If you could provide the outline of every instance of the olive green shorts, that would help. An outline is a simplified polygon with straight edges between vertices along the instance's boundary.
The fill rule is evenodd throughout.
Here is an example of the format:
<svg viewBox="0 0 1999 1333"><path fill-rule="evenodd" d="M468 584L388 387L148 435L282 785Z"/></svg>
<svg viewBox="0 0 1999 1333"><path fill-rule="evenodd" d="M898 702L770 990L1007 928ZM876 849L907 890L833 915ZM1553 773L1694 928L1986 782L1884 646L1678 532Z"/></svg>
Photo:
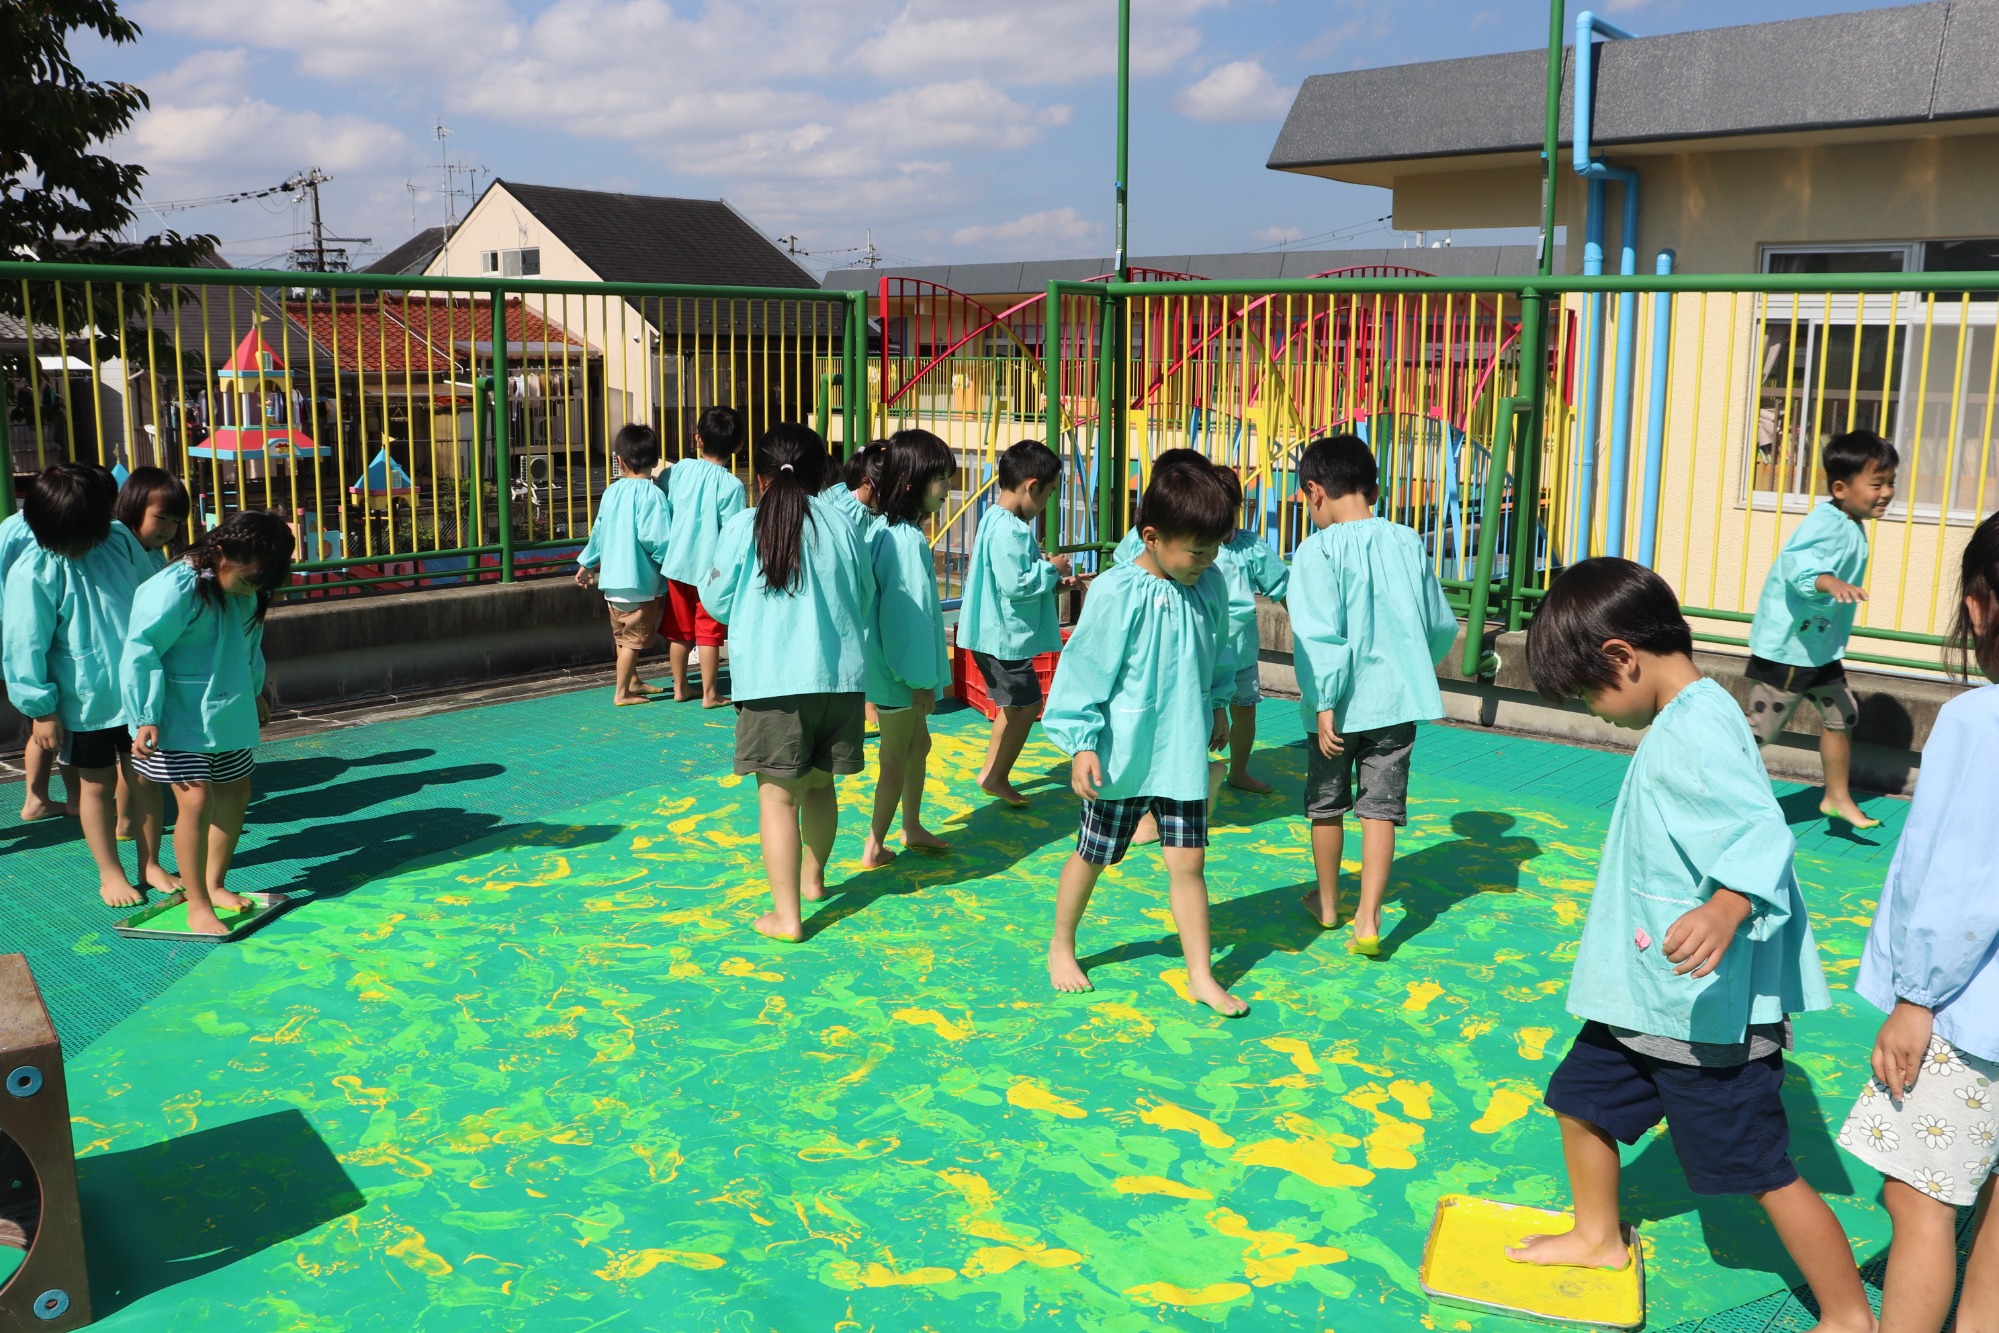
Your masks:
<svg viewBox="0 0 1999 1333"><path fill-rule="evenodd" d="M859 773L864 769L864 693L820 693L737 702L734 771L739 777L752 774L795 781L815 769L839 775Z"/></svg>

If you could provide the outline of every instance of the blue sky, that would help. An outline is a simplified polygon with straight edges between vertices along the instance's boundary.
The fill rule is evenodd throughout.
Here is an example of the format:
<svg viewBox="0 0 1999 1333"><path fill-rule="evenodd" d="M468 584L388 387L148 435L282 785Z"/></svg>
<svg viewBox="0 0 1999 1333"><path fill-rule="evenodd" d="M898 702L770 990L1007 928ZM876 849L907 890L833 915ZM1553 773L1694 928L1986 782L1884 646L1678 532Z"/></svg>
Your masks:
<svg viewBox="0 0 1999 1333"><path fill-rule="evenodd" d="M149 167L147 200L162 204L269 186L312 164L335 175L322 198L331 230L388 248L444 216L434 124L444 118L451 158L516 181L728 199L770 235L796 235L814 270L845 265L868 238L894 263L1106 254L1110 243L1116 0L141 0L126 7L146 31L135 47L77 46L89 74L137 82L154 104L112 151ZM1268 171L1263 165L1296 85L1308 74L1536 47L1545 42L1546 8L1513 0L1135 0L1131 243L1135 254L1402 244L1382 223L1387 192ZM305 221L283 198L142 215L142 227L213 231L235 263L277 263ZM1641 35L1882 6L1865 0L1612 0L1601 8Z"/></svg>

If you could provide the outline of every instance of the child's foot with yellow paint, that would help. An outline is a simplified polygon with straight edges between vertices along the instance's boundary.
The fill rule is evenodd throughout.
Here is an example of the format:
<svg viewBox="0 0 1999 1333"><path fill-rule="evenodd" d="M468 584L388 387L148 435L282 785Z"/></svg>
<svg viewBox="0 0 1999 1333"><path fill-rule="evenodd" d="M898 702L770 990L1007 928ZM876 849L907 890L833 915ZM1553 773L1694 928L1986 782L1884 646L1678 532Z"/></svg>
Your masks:
<svg viewBox="0 0 1999 1333"><path fill-rule="evenodd" d="M1329 930L1336 928L1339 923L1337 899L1329 900L1316 891L1306 893L1302 901L1306 911L1312 915L1322 929Z"/></svg>
<svg viewBox="0 0 1999 1333"><path fill-rule="evenodd" d="M1844 821L1856 829L1867 830L1879 827L1882 821L1870 817L1861 811L1857 803L1850 796L1840 800L1826 800L1821 803L1820 812L1827 817Z"/></svg>
<svg viewBox="0 0 1999 1333"><path fill-rule="evenodd" d="M1270 784L1244 770L1239 772L1229 772L1227 784L1234 789L1253 794L1269 794L1273 789Z"/></svg>
<svg viewBox="0 0 1999 1333"><path fill-rule="evenodd" d="M938 852L949 852L953 846L948 840L941 838L919 825L905 825L903 832L904 843L906 848Z"/></svg>
<svg viewBox="0 0 1999 1333"><path fill-rule="evenodd" d="M1210 976L1204 979L1194 979L1190 977L1187 983L1187 992L1190 998L1207 1006L1219 1015L1230 1018L1239 1017L1247 1013L1250 1005L1235 996Z"/></svg>
<svg viewBox="0 0 1999 1333"><path fill-rule="evenodd" d="M1629 1264L1629 1253L1620 1235L1614 1234L1606 1239L1586 1238L1573 1230L1561 1234L1527 1236L1520 1245L1506 1248L1506 1257L1516 1262L1547 1266L1575 1267L1620 1270Z"/></svg>
<svg viewBox="0 0 1999 1333"><path fill-rule="evenodd" d="M614 707L620 707L652 703L652 696L640 693L614 694Z"/></svg>
<svg viewBox="0 0 1999 1333"><path fill-rule="evenodd" d="M101 880L99 890L102 901L109 907L127 907L140 905L145 901L143 892L121 878Z"/></svg>
<svg viewBox="0 0 1999 1333"><path fill-rule="evenodd" d="M658 686L645 681L634 681L633 689L634 693L650 696L655 696L668 692L665 687Z"/></svg>
<svg viewBox="0 0 1999 1333"><path fill-rule="evenodd" d="M876 838L872 833L865 838L860 858L861 865L866 869L876 869L886 867L896 859L897 854L886 846L885 839Z"/></svg>
<svg viewBox="0 0 1999 1333"><path fill-rule="evenodd" d="M987 794L1014 808L1023 808L1029 804L1028 798L1014 788L1009 781L982 775L977 781L979 788Z"/></svg>
<svg viewBox="0 0 1999 1333"><path fill-rule="evenodd" d="M1057 991L1068 993L1079 993L1093 991L1093 986L1073 954L1059 954L1051 949L1048 961L1048 970L1051 983Z"/></svg>
<svg viewBox="0 0 1999 1333"><path fill-rule="evenodd" d="M755 920L753 927L758 933L774 940L793 943L799 942L803 939L802 921L785 922L775 910L764 914Z"/></svg>

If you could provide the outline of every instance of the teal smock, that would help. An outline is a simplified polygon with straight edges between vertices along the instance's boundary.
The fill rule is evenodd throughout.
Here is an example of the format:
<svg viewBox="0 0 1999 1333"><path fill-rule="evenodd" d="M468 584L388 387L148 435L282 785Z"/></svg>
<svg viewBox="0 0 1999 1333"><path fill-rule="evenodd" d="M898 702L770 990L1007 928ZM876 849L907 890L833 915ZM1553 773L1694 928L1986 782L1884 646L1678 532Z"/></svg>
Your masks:
<svg viewBox="0 0 1999 1333"><path fill-rule="evenodd" d="M663 480L670 504L672 523L663 572L668 579L690 585L699 585L713 566L716 542L722 526L745 509L744 483L725 468L703 457L682 460L669 468Z"/></svg>
<svg viewBox="0 0 1999 1333"><path fill-rule="evenodd" d="M1221 573L1211 566L1193 588L1149 572L1136 563L1119 564L1095 580L1059 661L1041 721L1049 738L1070 755L1095 751L1103 771L1099 800L1144 796L1186 801L1208 800L1208 743L1216 710L1226 708L1234 695L1235 664L1227 647L1228 593Z"/></svg>
<svg viewBox="0 0 1999 1333"><path fill-rule="evenodd" d="M1870 553L1865 525L1852 519L1833 501L1825 498L1812 510L1787 541L1765 581L1751 629L1749 648L1754 655L1773 662L1810 667L1826 665L1842 657L1859 607L1857 603L1841 603L1816 589L1816 580L1825 573L1858 587L1864 583Z"/></svg>
<svg viewBox="0 0 1999 1333"><path fill-rule="evenodd" d="M1030 524L1001 505L992 504L979 521L967 568L957 630L959 647L1013 662L1062 648L1055 593L1061 577L1059 570L1042 552Z"/></svg>
<svg viewBox="0 0 1999 1333"><path fill-rule="evenodd" d="M14 564L23 554L36 547L37 543L21 512L17 511L0 520L0 586L3 586Z"/></svg>
<svg viewBox="0 0 1999 1333"><path fill-rule="evenodd" d="M828 499L841 507L855 525L865 550L871 548L876 535L887 524L883 516L866 508L850 488L843 484L836 483L825 488L822 494Z"/></svg>
<svg viewBox="0 0 1999 1333"><path fill-rule="evenodd" d="M1985 1060L1999 1060L1999 893L1994 893L1993 868L1999 861L1999 775L1999 686L1987 686L1959 695L1941 708L1923 748L1921 773L1869 933L1854 988L1862 998L1887 1013L1902 998L1934 1010L1934 1032L1958 1050Z"/></svg>
<svg viewBox="0 0 1999 1333"><path fill-rule="evenodd" d="M650 478L626 477L612 483L603 493L589 539L578 561L583 568L598 570L598 588L608 600L641 604L659 598L665 585L661 569L667 559L671 532L669 499Z"/></svg>
<svg viewBox="0 0 1999 1333"><path fill-rule="evenodd" d="M1329 525L1303 542L1294 556L1287 599L1306 734L1316 734L1318 712L1332 710L1337 731L1345 735L1444 716L1435 670L1454 644L1459 626L1432 568L1420 537L1410 528L1376 517Z"/></svg>
<svg viewBox="0 0 1999 1333"><path fill-rule="evenodd" d="M1289 569L1268 542L1244 530L1237 530L1216 550L1215 565L1221 572L1228 589L1231 632L1228 648L1239 671L1259 663L1260 641L1256 617L1258 592L1275 601L1284 599L1290 576ZM1115 564L1133 563L1146 548L1137 526L1127 531L1111 557Z"/></svg>
<svg viewBox="0 0 1999 1333"><path fill-rule="evenodd" d="M119 726L127 720L118 675L134 595L155 571L136 537L114 519L108 538L76 560L35 546L18 558L6 579L4 609L4 665L7 694L16 709L29 719L54 715L69 731L94 731Z"/></svg>
<svg viewBox="0 0 1999 1333"><path fill-rule="evenodd" d="M1776 1023L1788 1015L1831 1006L1793 861L1794 841L1740 707L1722 686L1703 678L1680 691L1657 716L1631 759L1613 812L1568 994L1568 1010L1582 1019L1689 1042L1732 1044L1743 1042L1750 1024ZM1672 924L1724 886L1750 898L1753 906L1718 968L1706 977L1676 976L1663 948Z"/></svg>
<svg viewBox="0 0 1999 1333"><path fill-rule="evenodd" d="M951 672L932 549L921 527L903 521L883 525L870 542L870 557L877 588L876 610L868 625L868 653L865 688L868 701L880 708L898 709L911 706L913 689L930 689L940 695L949 689Z"/></svg>
<svg viewBox="0 0 1999 1333"><path fill-rule="evenodd" d="M256 597L224 595L221 606L199 592L200 575L184 560L178 560L142 586L134 598L120 672L127 723L133 727L157 725L161 750L215 753L254 748L261 739L256 702L264 687L263 623L255 617Z"/></svg>
<svg viewBox="0 0 1999 1333"><path fill-rule="evenodd" d="M813 497L802 535L801 579L790 591L767 588L754 539L755 510L738 513L723 527L715 543L714 564L700 583L700 597L712 617L730 628L731 695L738 701L864 691L866 670L866 627L875 615L876 587L872 564L863 554L855 527L839 506L822 495Z"/></svg>

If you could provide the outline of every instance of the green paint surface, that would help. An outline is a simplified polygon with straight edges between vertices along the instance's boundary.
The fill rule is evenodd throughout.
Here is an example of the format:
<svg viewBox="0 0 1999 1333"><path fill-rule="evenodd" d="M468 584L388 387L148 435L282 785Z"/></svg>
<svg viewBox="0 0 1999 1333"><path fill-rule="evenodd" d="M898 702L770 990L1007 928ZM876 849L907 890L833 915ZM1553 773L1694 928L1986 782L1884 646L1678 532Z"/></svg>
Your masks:
<svg viewBox="0 0 1999 1333"><path fill-rule="evenodd" d="M258 801L241 888L330 886L251 938L200 953L69 1060L96 1296L106 1329L970 1329L1507 1329L1516 1322L1428 1305L1415 1273L1436 1197L1454 1191L1541 1205L1565 1203L1558 1142L1538 1092L1575 1027L1561 1000L1622 757L1434 726L1420 737L1381 961L1354 958L1299 905L1311 876L1295 706L1266 705L1259 762L1278 795L1224 797L1209 858L1218 971L1254 1008L1232 1023L1185 1003L1158 852L1141 849L1103 879L1081 939L1097 991L1058 997L1042 970L1054 879L1074 837L1065 763L1037 736L1019 767L1037 803L1022 813L985 803L970 781L984 748L984 721L966 712L938 718L929 811L958 849L863 873L852 859L870 779L845 781L837 895L815 910L804 945L777 945L748 930L765 905L752 786L727 775L727 727L691 708L621 710L595 692L267 745L265 770L289 784ZM1837 1152L1830 1135L1859 1086L1877 1016L1847 990L1902 807L1874 834L1829 835L1796 793L1800 869L1838 1003L1802 1020L1787 1096L1797 1157L1871 1259L1887 1237L1874 1174ZM1627 1153L1626 1212L1645 1235L1653 1329L1761 1310L1753 1327L1806 1327L1780 1247L1752 1202L1691 1197L1663 1136ZM112 939L107 952L68 949L63 968L144 970L177 944ZM81 845L35 849L44 894ZM484 766L452 789L465 807L439 803L436 774ZM401 869L369 860L408 831Z"/></svg>

